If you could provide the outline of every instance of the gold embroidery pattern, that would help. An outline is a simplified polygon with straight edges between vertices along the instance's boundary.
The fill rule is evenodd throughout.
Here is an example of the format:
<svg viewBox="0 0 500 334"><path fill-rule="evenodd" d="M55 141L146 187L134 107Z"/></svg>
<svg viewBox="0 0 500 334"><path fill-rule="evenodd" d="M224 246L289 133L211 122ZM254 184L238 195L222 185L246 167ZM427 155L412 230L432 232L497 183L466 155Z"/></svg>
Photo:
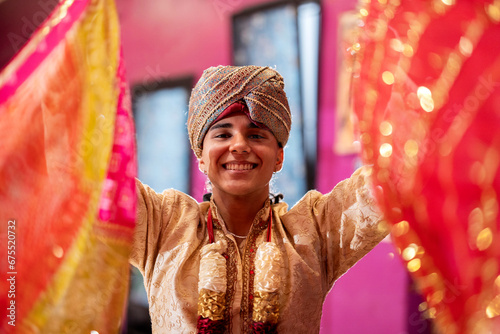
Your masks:
<svg viewBox="0 0 500 334"><path fill-rule="evenodd" d="M232 331L232 325L231 306L234 300L235 288L237 281L238 266L237 265L237 251L234 243L229 237L225 236L219 221L219 215L213 197L210 202L213 214L213 226L215 230L216 238L220 239L224 238L227 243L227 251L223 255L226 259L226 272L227 284L225 304L224 317L226 320L226 332L231 333Z"/></svg>
<svg viewBox="0 0 500 334"><path fill-rule="evenodd" d="M270 205L267 201L265 206L257 215L247 240L247 244L245 248L242 273L243 279L243 287L240 313L241 321L241 333L247 333L251 329L252 323L253 301L254 295L255 257L257 249L257 239L268 226L268 220L263 218L266 213L272 214L272 210L269 209Z"/></svg>
<svg viewBox="0 0 500 334"><path fill-rule="evenodd" d="M233 241L228 238L229 237L224 236L227 242L228 246L227 254L223 254L226 256L227 280L226 300L225 317L227 320L227 332L231 333L232 324L231 313L231 306L234 299L235 290L235 286L237 281L237 263L236 258L237 254L236 247Z"/></svg>

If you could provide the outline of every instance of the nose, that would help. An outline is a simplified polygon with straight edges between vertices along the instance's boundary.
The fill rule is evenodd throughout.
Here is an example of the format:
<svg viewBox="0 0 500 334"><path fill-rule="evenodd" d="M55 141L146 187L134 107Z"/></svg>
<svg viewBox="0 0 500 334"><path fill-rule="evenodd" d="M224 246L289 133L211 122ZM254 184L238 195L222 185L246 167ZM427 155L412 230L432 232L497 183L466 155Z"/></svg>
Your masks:
<svg viewBox="0 0 500 334"><path fill-rule="evenodd" d="M242 134L237 134L233 135L229 150L233 153L249 153L250 151L250 146L249 146L245 136Z"/></svg>

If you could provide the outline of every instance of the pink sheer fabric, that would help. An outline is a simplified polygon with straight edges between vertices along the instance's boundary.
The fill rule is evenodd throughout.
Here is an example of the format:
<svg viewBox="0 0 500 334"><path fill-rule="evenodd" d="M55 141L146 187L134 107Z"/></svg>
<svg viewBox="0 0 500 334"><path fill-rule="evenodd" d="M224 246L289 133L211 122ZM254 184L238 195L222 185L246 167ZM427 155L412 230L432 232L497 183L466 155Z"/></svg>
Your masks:
<svg viewBox="0 0 500 334"><path fill-rule="evenodd" d="M0 280L0 291L11 291L0 296L0 331L12 333L68 333L97 331L103 333L117 332L120 327L128 289L128 260L135 219L135 197L134 180L136 169L133 124L121 57L118 23L113 0L67 0L60 2L53 12L31 37L25 46L0 74L0 222L0 244L9 247L9 254L0 261L1 273L8 273L9 280Z"/></svg>

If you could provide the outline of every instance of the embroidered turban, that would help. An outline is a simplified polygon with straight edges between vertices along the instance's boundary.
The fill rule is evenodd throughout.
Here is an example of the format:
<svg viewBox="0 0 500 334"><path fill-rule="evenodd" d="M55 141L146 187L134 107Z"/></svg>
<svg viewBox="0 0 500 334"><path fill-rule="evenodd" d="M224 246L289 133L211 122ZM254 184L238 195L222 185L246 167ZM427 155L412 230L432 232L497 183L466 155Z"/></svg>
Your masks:
<svg viewBox="0 0 500 334"><path fill-rule="evenodd" d="M264 124L273 134L280 145L284 147L288 140L291 124L291 115L286 95L284 91L284 81L280 74L270 67L250 66L224 66L212 67L205 70L192 92L189 103L188 130L191 146L197 157L201 157L203 140L210 127L227 107L238 101L243 101L247 105L250 117L253 121Z"/></svg>

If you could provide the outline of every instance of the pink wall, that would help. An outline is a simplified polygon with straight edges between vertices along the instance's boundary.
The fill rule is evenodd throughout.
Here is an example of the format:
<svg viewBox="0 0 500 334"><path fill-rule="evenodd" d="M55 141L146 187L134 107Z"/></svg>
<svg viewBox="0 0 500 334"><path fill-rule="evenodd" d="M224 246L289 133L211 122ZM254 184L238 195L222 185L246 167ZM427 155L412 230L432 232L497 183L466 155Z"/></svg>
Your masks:
<svg viewBox="0 0 500 334"><path fill-rule="evenodd" d="M266 0L220 0L204 1L200 0L180 1L171 0L155 1L119 0L117 4L122 27L123 46L130 84L149 82L156 79L180 77L186 75L194 75L196 81L205 68L222 64L231 64L231 45L230 14L242 9L270 1ZM349 176L353 169L353 156L337 156L333 153L332 148L334 138L331 129L334 125L335 109L337 36L337 17L340 12L354 8L354 1L330 1L323 1L323 24L322 31L319 114L318 175L317 190L327 191L341 180ZM202 176L196 171L195 176L197 180ZM200 194L195 193L195 198L201 198Z"/></svg>
<svg viewBox="0 0 500 334"><path fill-rule="evenodd" d="M268 1L264 0L191 0L187 1L169 0L158 1L118 0L117 4L122 27L123 47L128 77L131 84L146 83L159 79L174 78L191 75L197 80L205 68L221 64L230 64L231 44L230 15L236 11ZM406 277L398 260L390 260L391 245L386 243L380 245L358 265L341 278L325 303L322 325L322 333L405 333L406 317ZM337 156L332 149L335 134L330 130L334 127L335 111L337 36L337 17L342 11L355 8L355 0L326 0L322 2L323 13L320 70L319 132L318 152L317 189L325 193L341 180L349 176L353 170L354 156ZM201 200L203 177L194 167L193 176L196 191L192 195Z"/></svg>

